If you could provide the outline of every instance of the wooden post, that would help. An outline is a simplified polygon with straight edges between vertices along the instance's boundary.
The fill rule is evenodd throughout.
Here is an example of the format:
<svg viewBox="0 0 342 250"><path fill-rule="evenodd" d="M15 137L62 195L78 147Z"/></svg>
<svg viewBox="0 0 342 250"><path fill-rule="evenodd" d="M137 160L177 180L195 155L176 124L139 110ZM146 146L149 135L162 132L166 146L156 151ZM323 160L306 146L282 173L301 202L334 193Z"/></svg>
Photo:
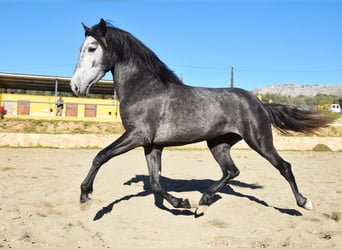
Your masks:
<svg viewBox="0 0 342 250"><path fill-rule="evenodd" d="M231 72L230 87L233 88L234 88L234 69L235 68L231 67Z"/></svg>

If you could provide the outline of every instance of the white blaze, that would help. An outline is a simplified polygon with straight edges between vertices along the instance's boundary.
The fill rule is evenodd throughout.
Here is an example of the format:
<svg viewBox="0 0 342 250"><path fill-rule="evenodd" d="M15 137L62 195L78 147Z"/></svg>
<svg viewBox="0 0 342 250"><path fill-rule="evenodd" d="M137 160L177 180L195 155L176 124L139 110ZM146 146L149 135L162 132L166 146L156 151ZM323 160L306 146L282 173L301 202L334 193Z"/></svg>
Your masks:
<svg viewBox="0 0 342 250"><path fill-rule="evenodd" d="M83 95L88 93L90 87L99 80L105 75L105 70L103 66L103 49L95 38L88 36L83 43L82 48L81 46L78 62L75 68L70 84L73 91L76 95Z"/></svg>

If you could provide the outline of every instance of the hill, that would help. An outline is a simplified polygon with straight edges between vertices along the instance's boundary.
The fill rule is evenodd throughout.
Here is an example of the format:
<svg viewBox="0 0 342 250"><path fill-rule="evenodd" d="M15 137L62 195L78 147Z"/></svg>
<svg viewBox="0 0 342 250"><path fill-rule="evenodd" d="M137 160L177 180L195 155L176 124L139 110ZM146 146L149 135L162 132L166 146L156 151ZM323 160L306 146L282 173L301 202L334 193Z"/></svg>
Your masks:
<svg viewBox="0 0 342 250"><path fill-rule="evenodd" d="M255 94L264 94L268 93L277 94L284 96L289 96L293 97L301 95L306 96L312 97L318 94L325 94L330 95L341 96L342 94L342 83L340 84L326 84L322 85L314 84L273 84L269 86L260 88L257 88L251 91Z"/></svg>

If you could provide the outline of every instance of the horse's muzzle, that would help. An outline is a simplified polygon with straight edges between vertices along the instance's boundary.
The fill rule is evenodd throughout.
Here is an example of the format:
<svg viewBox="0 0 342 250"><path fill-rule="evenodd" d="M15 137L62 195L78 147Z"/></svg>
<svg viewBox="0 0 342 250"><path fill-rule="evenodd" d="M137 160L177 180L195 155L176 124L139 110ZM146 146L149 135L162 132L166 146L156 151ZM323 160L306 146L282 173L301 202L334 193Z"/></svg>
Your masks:
<svg viewBox="0 0 342 250"><path fill-rule="evenodd" d="M70 86L73 93L77 96L81 95L80 94L80 89L76 84L70 83Z"/></svg>

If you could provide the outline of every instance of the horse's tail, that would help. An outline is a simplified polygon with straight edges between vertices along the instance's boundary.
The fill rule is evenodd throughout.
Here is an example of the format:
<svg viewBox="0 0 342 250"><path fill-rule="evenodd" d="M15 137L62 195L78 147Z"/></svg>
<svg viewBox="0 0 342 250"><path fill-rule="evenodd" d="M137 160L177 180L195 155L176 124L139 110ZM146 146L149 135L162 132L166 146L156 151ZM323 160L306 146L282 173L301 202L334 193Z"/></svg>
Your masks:
<svg viewBox="0 0 342 250"><path fill-rule="evenodd" d="M295 107L281 104L272 104L264 103L263 105L267 111L269 115L272 124L280 131L285 134L287 134L289 130L302 133L309 134L315 133L317 129L327 127L335 120L329 116L328 117L326 113L318 111L313 111L301 110Z"/></svg>

